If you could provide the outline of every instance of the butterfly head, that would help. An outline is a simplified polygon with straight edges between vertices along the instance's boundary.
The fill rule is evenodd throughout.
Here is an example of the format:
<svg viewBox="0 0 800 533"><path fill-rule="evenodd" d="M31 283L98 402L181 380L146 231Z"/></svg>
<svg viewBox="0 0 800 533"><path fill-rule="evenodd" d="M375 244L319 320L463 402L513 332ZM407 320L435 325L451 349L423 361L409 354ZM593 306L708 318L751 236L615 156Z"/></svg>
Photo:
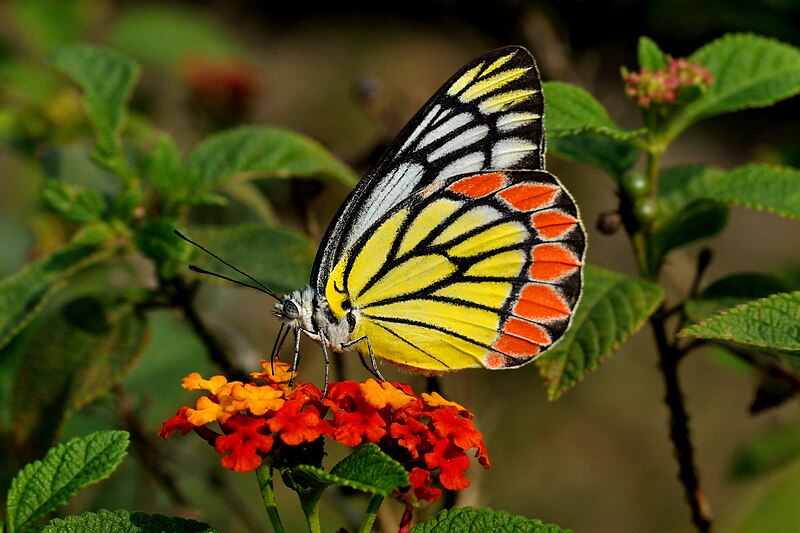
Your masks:
<svg viewBox="0 0 800 533"><path fill-rule="evenodd" d="M273 315L293 329L302 329L313 332L317 330L315 326L313 318L314 302L314 291L309 287L287 294L280 298L275 304Z"/></svg>

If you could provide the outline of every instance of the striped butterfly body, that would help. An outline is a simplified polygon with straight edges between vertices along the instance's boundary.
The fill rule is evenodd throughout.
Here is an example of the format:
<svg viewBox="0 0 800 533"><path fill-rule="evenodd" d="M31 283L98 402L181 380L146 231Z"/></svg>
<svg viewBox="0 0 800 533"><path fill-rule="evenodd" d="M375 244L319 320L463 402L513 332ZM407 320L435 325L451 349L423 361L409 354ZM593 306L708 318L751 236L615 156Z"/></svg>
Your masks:
<svg viewBox="0 0 800 533"><path fill-rule="evenodd" d="M379 376L375 356L416 373L434 374L472 367L511 368L530 362L556 342L568 327L581 293L585 236L574 201L557 179L544 170L545 131L543 126L544 100L534 59L523 47L505 47L476 58L455 74L409 122L372 171L361 180L341 207L320 245L309 286L278 299L274 314L283 322L276 345L279 349L289 331L295 333L295 366L299 355L300 332L320 343L324 353L354 349L371 360L371 370Z"/></svg>

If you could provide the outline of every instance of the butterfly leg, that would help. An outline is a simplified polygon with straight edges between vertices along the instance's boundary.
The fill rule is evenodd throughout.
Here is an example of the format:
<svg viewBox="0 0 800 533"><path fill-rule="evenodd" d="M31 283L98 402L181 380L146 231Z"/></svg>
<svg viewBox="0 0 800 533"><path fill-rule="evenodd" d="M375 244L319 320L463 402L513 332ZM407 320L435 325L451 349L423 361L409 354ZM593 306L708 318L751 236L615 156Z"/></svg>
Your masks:
<svg viewBox="0 0 800 533"><path fill-rule="evenodd" d="M362 354L359 351L359 357L363 366L372 374L380 380L382 381L386 381L378 369L376 359L369 339L366 335L342 345L343 350L344 349L350 348L361 342L366 341L368 348L370 358L371 366L366 363Z"/></svg>
<svg viewBox="0 0 800 533"><path fill-rule="evenodd" d="M294 331L295 339L295 347L294 356L292 364L292 370L290 379L289 384L290 388L293 385L299 363L300 349L300 333L299 329Z"/></svg>
<svg viewBox="0 0 800 533"><path fill-rule="evenodd" d="M322 393L322 397L325 398L327 394L327 391L329 380L330 361L328 351L326 345L327 341L324 337L320 336L320 343L323 352L325 364L324 387Z"/></svg>
<svg viewBox="0 0 800 533"><path fill-rule="evenodd" d="M282 323L280 329L271 353L270 362L270 370L273 375L275 374L274 366L274 362L278 357L281 349L285 341L289 331L289 327Z"/></svg>

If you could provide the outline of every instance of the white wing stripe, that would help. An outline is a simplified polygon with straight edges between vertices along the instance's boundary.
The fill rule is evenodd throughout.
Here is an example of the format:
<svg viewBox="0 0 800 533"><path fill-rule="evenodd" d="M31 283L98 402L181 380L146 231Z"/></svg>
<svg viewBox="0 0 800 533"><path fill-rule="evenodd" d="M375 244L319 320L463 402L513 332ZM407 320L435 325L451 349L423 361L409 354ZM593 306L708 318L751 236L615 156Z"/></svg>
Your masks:
<svg viewBox="0 0 800 533"><path fill-rule="evenodd" d="M497 126L499 130L505 132L514 130L532 121L541 119L541 115L532 113L507 113L497 118Z"/></svg>
<svg viewBox="0 0 800 533"><path fill-rule="evenodd" d="M477 172L484 169L485 157L484 152L472 152L454 161L448 165L437 175L436 180L440 180L454 175L472 172Z"/></svg>
<svg viewBox="0 0 800 533"><path fill-rule="evenodd" d="M404 163L398 167L372 190L363 205L366 206L362 213L358 215L360 226L368 227L392 207L411 194L418 187L419 177L424 173L424 167L414 163ZM348 236L347 248L360 236L360 232L351 232Z"/></svg>
<svg viewBox="0 0 800 533"><path fill-rule="evenodd" d="M398 152L398 154L406 150L419 136L428 126L431 121L435 118L441 109L441 105L437 105L433 106L426 116L421 120L419 124L409 136Z"/></svg>
<svg viewBox="0 0 800 533"><path fill-rule="evenodd" d="M529 153L534 151L538 148L537 145L525 139L519 138L507 138L499 141L493 146L491 151L492 155L492 167L497 168L506 168L523 159Z"/></svg>
<svg viewBox="0 0 800 533"><path fill-rule="evenodd" d="M479 125L461 133L445 143L441 146L429 154L428 161L432 162L448 154L476 143L483 139L489 131L489 127L485 125Z"/></svg>
<svg viewBox="0 0 800 533"><path fill-rule="evenodd" d="M420 149L441 138L467 124L474 119L472 113L462 113L451 118L425 135L420 141L416 149Z"/></svg>

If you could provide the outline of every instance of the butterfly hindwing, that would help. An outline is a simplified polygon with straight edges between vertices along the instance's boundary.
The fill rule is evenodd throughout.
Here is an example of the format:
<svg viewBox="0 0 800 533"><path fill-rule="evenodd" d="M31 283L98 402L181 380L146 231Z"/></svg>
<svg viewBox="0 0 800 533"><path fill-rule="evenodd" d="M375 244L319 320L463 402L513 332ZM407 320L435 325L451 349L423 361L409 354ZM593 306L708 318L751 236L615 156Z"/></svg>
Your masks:
<svg viewBox="0 0 800 533"><path fill-rule="evenodd" d="M353 314L351 338L368 337L375 355L398 365L425 372L439 372L471 367L504 368L523 365L548 348L564 334L580 296L585 237L574 202L555 177L544 171L529 170L460 175L436 181L417 191L390 209L341 255L328 280L325 295L337 320L347 313ZM365 353L368 347L359 345L358 349Z"/></svg>
<svg viewBox="0 0 800 533"><path fill-rule="evenodd" d="M312 283L319 292L324 292L329 274L345 252L371 227L372 223L419 189L452 176L468 173L478 173L493 169L544 169L543 97L539 75L533 58L525 48L512 46L492 51L470 62L451 78L412 119L386 151L375 168L360 181L342 206L322 241L312 273Z"/></svg>

